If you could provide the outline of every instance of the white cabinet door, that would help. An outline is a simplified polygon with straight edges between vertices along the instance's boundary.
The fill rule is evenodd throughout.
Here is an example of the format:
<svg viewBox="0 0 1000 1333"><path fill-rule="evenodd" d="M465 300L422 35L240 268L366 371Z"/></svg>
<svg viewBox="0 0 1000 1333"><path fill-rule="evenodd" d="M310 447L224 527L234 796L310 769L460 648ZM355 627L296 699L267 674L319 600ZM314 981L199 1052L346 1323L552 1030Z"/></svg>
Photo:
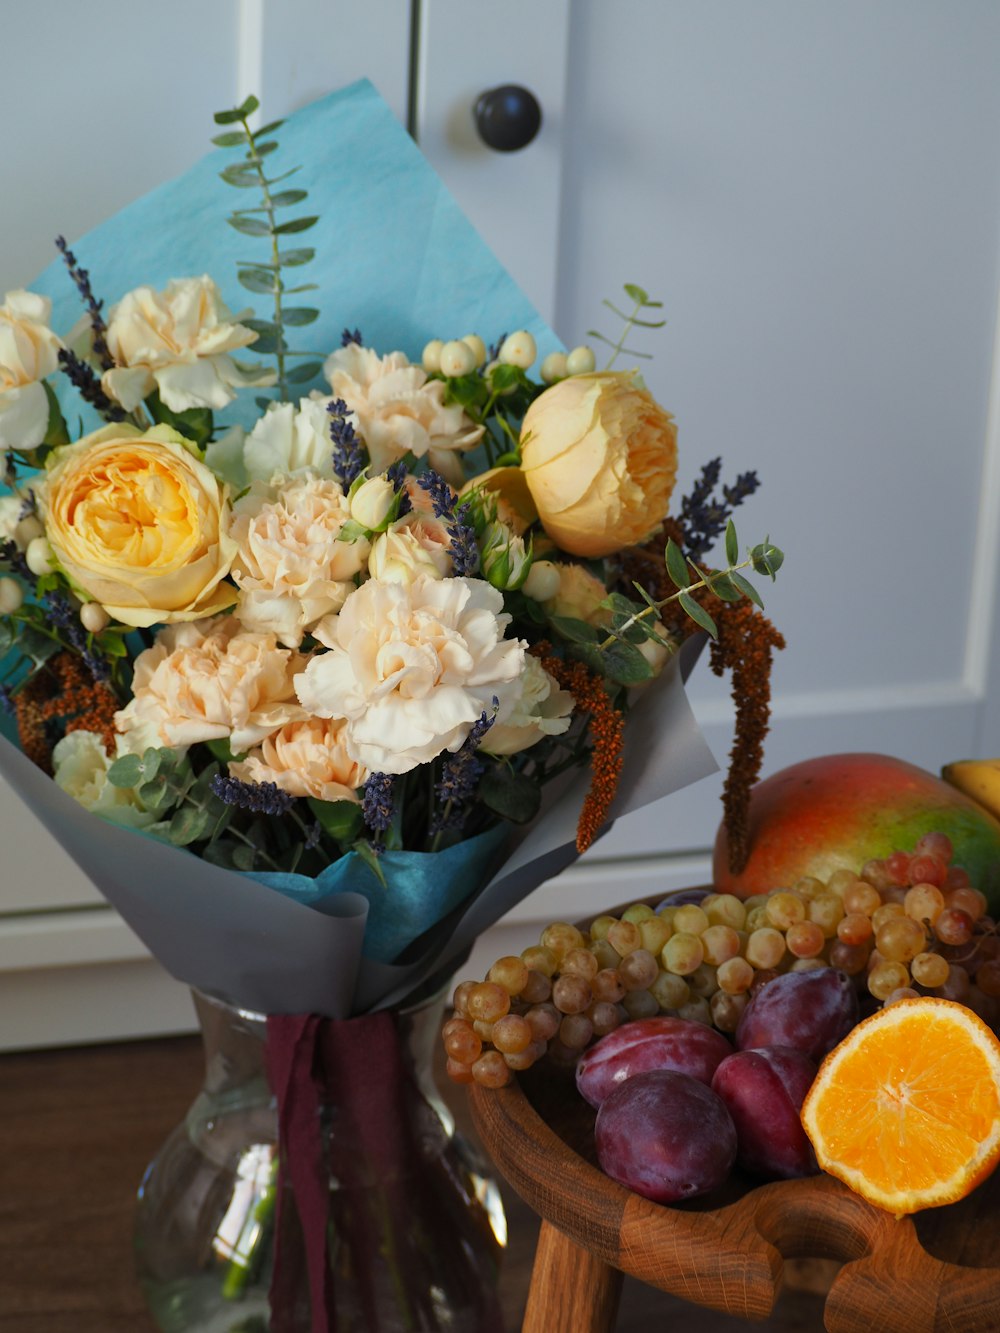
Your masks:
<svg viewBox="0 0 1000 1333"><path fill-rule="evenodd" d="M788 639L774 672L775 706L766 769L825 752L873 749L936 768L953 757L1000 752L996 613L1000 509L1000 431L994 375L1000 190L997 136L1000 125L1000 6L944 0L753 0L571 0L564 30L549 24L548 7L521 0L424 0L417 130L421 145L487 239L572 345L594 327L618 334L601 302L634 281L665 302L666 329L637 344L656 358L640 364L650 387L679 420L682 496L710 457L723 456L725 480L756 468L762 488L735 516L747 541L770 535L788 554L777 584L764 590L769 613ZM716 777L620 824L587 860L640 858L651 892L703 869L720 813ZM500 156L476 142L470 109L482 89L504 82L529 86L543 107L542 130L527 148ZM728 687L701 665L688 689L720 763L726 761L732 730ZM608 867L591 892L615 901L618 870ZM461 32L476 32L467 60L457 58Z"/></svg>
<svg viewBox="0 0 1000 1333"><path fill-rule="evenodd" d="M73 240L161 182L184 171L210 148L214 112L256 92L269 120L365 75L370 77L402 120L407 116L410 27L409 0L367 0L363 7L338 0L188 0L139 7L124 0L95 0L83 18L75 0L49 0L45 5L16 7L3 15L4 100L17 122L4 145L5 186L0 205L0 293L25 285L52 260L57 233ZM0 1049L114 1038L194 1027L188 992L162 971L84 876L0 782Z"/></svg>

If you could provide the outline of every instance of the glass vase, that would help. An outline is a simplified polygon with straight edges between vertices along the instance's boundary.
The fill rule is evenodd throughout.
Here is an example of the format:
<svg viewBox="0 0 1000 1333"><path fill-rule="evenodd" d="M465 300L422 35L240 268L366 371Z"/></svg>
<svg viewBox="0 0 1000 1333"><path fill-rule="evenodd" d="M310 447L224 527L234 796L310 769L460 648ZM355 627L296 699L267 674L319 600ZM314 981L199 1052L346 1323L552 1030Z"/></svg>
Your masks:
<svg viewBox="0 0 1000 1333"><path fill-rule="evenodd" d="M356 1068L333 1089L326 1088L317 1108L323 1166L318 1169L324 1213L318 1239L327 1287L316 1297L316 1229L295 1202L287 1139L279 1136L278 1104L265 1065L266 1017L241 1011L194 992L205 1047L206 1083L187 1114L146 1170L138 1195L135 1241L138 1273L152 1316L162 1333L434 1333L502 1333L495 1285L507 1230L498 1189L477 1154L461 1136L433 1081L432 1062L444 1007L444 997L392 1015L401 1077L375 1080L371 1068ZM382 1119L386 1097L394 1097L389 1120Z"/></svg>

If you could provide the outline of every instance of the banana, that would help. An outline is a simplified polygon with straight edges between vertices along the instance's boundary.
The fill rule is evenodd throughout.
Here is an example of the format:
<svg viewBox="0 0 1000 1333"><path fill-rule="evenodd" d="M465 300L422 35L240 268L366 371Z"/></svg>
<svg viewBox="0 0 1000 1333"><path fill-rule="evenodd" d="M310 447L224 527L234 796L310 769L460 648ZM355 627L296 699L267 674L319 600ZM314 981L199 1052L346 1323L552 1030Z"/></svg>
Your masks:
<svg viewBox="0 0 1000 1333"><path fill-rule="evenodd" d="M996 817L1000 819L1000 758L955 761L944 766L940 772L944 780L975 801Z"/></svg>

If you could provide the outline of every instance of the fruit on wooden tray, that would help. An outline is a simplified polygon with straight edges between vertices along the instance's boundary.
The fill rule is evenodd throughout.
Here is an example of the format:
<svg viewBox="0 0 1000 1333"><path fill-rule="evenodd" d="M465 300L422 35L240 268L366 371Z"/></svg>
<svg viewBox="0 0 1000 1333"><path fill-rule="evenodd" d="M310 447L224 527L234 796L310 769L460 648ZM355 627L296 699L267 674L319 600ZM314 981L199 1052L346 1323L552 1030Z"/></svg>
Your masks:
<svg viewBox="0 0 1000 1333"><path fill-rule="evenodd" d="M953 785L912 764L880 754L850 753L817 757L782 769L755 785L749 803L749 860L739 873L730 872L728 842L724 825L718 830L712 872L716 890L744 897L791 885L804 875L827 881L838 869L857 871L866 861L887 858L897 848L912 848L924 834L939 830L951 840L956 865L963 867L993 907L1000 907L1000 820Z"/></svg>
<svg viewBox="0 0 1000 1333"><path fill-rule="evenodd" d="M664 1015L627 1023L602 1038L582 1056L576 1068L576 1081L579 1092L593 1107L599 1107L610 1093L629 1078L654 1069L667 1069L686 1074L709 1086L719 1064L733 1053L733 1046L720 1033L705 1024Z"/></svg>
<svg viewBox="0 0 1000 1333"><path fill-rule="evenodd" d="M1000 1041L980 1019L963 1005L939 998L923 997L896 1002L861 1022L824 1061L802 1107L802 1122L821 1166L871 1202L899 1216L961 1199L990 1174L1000 1160Z"/></svg>
<svg viewBox="0 0 1000 1333"><path fill-rule="evenodd" d="M818 1168L813 1150L800 1121L800 1108L816 1074L816 1063L801 1052L784 1047L764 1047L737 1051L726 1057L716 1069L711 1086L727 1107L737 1132L737 1164L750 1173L767 1179L796 1178L816 1173Z"/></svg>
<svg viewBox="0 0 1000 1333"><path fill-rule="evenodd" d="M707 1193L721 1185L729 1176L737 1152L737 1136L733 1122L722 1100L701 1081L673 1070L654 1070L638 1074L619 1085L601 1104L595 1126L595 1143L599 1163L606 1174L632 1190L658 1202L669 1203Z"/></svg>
<svg viewBox="0 0 1000 1333"><path fill-rule="evenodd" d="M755 993L742 1016L734 1038L738 1048L784 1047L793 1049L815 1061L823 1057L846 1036L858 1021L859 1007L857 994L850 977L835 968L828 967L813 971L781 974Z"/></svg>

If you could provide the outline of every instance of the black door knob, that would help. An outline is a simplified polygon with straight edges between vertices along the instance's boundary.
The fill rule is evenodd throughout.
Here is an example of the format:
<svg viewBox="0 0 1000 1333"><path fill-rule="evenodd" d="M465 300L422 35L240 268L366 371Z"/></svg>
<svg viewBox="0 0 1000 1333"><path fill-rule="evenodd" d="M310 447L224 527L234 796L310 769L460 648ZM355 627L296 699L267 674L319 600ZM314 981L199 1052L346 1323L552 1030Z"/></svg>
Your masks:
<svg viewBox="0 0 1000 1333"><path fill-rule="evenodd" d="M535 138L541 125L542 113L539 103L529 90L521 86L510 84L483 91L474 106L474 117L479 135L485 144L496 151L509 152L524 148Z"/></svg>

